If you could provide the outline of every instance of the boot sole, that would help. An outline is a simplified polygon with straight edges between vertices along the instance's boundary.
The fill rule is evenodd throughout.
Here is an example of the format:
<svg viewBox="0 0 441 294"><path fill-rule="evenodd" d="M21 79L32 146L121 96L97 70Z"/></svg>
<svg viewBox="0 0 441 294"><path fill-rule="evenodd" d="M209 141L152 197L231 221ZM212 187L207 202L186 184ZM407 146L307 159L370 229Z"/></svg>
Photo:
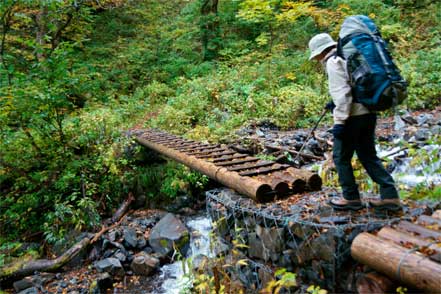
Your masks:
<svg viewBox="0 0 441 294"><path fill-rule="evenodd" d="M341 205L337 205L333 203L331 202L333 201L329 201L329 205L335 209L338 210L352 210L356 211L364 208L362 204L356 204L358 205L353 204Z"/></svg>
<svg viewBox="0 0 441 294"><path fill-rule="evenodd" d="M376 210L381 211L394 211L394 212L402 210L402 207L400 205L392 204L388 204L373 206L375 205L370 204L370 206Z"/></svg>

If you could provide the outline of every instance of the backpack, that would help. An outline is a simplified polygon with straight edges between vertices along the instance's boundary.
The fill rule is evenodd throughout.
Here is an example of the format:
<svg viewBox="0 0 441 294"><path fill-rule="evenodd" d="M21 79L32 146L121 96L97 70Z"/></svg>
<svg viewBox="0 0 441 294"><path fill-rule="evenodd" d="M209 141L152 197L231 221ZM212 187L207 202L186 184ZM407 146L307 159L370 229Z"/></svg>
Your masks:
<svg viewBox="0 0 441 294"><path fill-rule="evenodd" d="M373 111L380 111L388 109L402 103L407 96L407 84L400 74L399 70L393 61L386 44L375 24L368 16L361 15L347 17L343 23L340 31L337 46L337 55L347 61L347 70L350 80L354 102L358 102L364 105L369 109Z"/></svg>

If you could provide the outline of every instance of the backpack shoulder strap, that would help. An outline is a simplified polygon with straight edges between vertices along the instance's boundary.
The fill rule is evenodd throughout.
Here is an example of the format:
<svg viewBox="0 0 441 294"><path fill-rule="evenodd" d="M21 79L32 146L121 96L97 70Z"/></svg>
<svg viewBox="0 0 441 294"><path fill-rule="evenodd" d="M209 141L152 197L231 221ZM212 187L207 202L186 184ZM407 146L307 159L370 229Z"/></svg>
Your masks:
<svg viewBox="0 0 441 294"><path fill-rule="evenodd" d="M363 34L364 33L352 33L354 34L350 34L342 38L339 37L337 43L337 56L341 57L341 58L345 59L343 53L343 48L347 43L351 41L351 39L355 37L356 36Z"/></svg>

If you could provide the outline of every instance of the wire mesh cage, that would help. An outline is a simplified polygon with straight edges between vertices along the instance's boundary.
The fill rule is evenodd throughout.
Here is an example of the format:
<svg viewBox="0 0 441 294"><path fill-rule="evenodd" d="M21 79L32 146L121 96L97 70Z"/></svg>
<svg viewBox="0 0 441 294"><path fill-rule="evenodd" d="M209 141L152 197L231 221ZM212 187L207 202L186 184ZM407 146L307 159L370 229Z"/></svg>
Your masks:
<svg viewBox="0 0 441 294"><path fill-rule="evenodd" d="M272 274L278 268L284 268L289 271L296 273L298 278L305 284L313 284L335 292L351 290L353 284L356 264L350 257L350 245L355 236L364 231L371 231L396 222L402 218L398 215L375 215L368 208L358 212L342 212L336 211L326 204L330 191L325 191L291 196L290 198L266 204L259 204L248 198L243 197L230 189L219 189L206 192L207 204L207 211L215 224L214 232L220 241L230 245L236 240L240 240L244 245L241 251L248 261L248 266L236 268L236 273L241 282L249 289L259 289L264 285L265 277Z"/></svg>

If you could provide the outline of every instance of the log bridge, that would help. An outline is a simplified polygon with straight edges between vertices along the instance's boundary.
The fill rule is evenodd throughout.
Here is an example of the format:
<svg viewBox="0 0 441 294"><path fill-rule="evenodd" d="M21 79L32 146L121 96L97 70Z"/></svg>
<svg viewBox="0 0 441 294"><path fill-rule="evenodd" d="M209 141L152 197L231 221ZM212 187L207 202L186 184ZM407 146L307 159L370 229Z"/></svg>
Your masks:
<svg viewBox="0 0 441 294"><path fill-rule="evenodd" d="M186 139L157 129L137 130L134 139L140 144L192 168L252 199L258 202L267 202L283 198L289 195L306 191L316 191L321 189L322 180L318 174L302 169L298 169L286 164L281 164L268 160L263 160L248 154L241 153L225 145L204 143Z"/></svg>

